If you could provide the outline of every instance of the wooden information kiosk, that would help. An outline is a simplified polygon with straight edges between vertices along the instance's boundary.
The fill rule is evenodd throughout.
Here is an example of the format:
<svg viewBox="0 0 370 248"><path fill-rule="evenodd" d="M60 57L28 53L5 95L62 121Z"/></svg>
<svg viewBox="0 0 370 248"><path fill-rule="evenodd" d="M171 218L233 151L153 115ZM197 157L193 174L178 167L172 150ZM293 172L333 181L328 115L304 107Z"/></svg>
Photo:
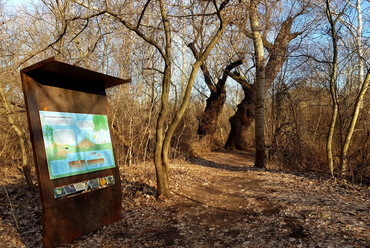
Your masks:
<svg viewBox="0 0 370 248"><path fill-rule="evenodd" d="M90 232L98 229L119 219L121 215L121 194L119 170L115 161L109 126L108 107L105 90L107 88L130 82L130 80L124 80L63 63L51 58L21 70L21 76L27 111L42 207L43 227L43 244L45 248L54 247L70 242Z"/></svg>

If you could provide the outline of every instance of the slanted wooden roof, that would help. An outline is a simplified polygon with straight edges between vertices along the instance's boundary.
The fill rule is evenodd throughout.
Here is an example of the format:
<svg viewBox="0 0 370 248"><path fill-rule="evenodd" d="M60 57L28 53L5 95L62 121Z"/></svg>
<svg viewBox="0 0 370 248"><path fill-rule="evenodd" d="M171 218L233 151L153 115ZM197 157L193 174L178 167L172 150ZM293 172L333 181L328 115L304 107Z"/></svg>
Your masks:
<svg viewBox="0 0 370 248"><path fill-rule="evenodd" d="M21 72L32 78L38 82L42 84L58 87L82 91L87 92L97 92L91 88L96 87L100 88L103 84L105 89L127 83L131 82L131 79L122 79L75 66L58 61L53 57L50 58L28 67L21 70Z"/></svg>

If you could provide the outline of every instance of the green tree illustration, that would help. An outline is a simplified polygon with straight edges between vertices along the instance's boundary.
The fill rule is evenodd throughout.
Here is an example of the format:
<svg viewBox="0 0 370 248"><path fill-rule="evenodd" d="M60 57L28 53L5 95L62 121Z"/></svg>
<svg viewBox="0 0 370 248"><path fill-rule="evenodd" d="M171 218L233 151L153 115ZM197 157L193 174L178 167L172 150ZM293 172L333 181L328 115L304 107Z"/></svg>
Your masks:
<svg viewBox="0 0 370 248"><path fill-rule="evenodd" d="M50 146L51 154L53 157L54 153L54 147L55 145L53 133L54 129L50 126L49 125L45 125L43 129L43 133L45 138L46 138L46 140L50 142L48 146Z"/></svg>
<svg viewBox="0 0 370 248"><path fill-rule="evenodd" d="M102 115L94 115L93 118L93 129L95 132L99 132L101 130L108 130L108 125L107 121L106 116Z"/></svg>

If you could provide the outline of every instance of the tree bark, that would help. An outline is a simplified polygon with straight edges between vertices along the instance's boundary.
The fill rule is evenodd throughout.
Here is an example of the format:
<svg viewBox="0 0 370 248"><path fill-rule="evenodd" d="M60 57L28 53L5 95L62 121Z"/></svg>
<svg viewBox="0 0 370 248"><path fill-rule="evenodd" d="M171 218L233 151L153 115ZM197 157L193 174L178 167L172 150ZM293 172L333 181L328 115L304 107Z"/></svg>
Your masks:
<svg viewBox="0 0 370 248"><path fill-rule="evenodd" d="M168 157L164 150L164 143L165 139L164 132L164 125L168 112L168 102L171 79L172 70L171 65L171 33L165 5L163 0L160 0L160 4L161 14L163 22L165 35L165 56L163 57L165 62L165 68L162 83L161 108L158 116L156 128L156 144L154 154L154 162L156 171L157 183L157 188L159 196L168 197L170 193L169 181L168 172Z"/></svg>
<svg viewBox="0 0 370 248"><path fill-rule="evenodd" d="M250 21L252 32L247 32L246 36L252 39L254 44L258 44L257 48L255 46L256 69L256 82L258 86L263 81L263 89L258 87L251 87L247 89L242 84L247 82L239 77L234 78L237 82L241 84L244 92L244 98L238 106L236 113L229 120L231 125L231 129L229 135L228 140L225 146L226 149L244 149L249 146L246 137L245 132L248 130L255 119L257 112L261 119L261 112L263 108L263 99L258 98L259 105L259 109L256 113L257 108L256 101L257 88L259 89L259 94L266 94L266 90L271 87L271 86L286 60L288 47L290 42L302 33L300 32L291 33L292 26L294 21L302 12L290 17L283 21L279 30L278 34L273 43L270 43L266 38L261 35L260 30L257 8L258 1L251 1L250 18L253 18L253 29L252 26L252 22ZM269 56L267 64L265 66L264 53L264 49L268 50ZM258 150L264 150L264 145L259 143L262 142L261 138L256 138L259 148ZM262 151L258 151L255 156L261 157L257 160L261 160L265 156ZM262 132L262 127L258 124L258 128L259 132ZM251 99L244 99L247 97L254 97ZM250 113L246 118L245 113ZM246 125L243 127L238 125ZM256 49L259 49L257 54Z"/></svg>
<svg viewBox="0 0 370 248"><path fill-rule="evenodd" d="M328 167L332 176L334 177L334 163L333 159L332 146L335 128L339 110L338 103L337 89L336 85L336 81L338 70L338 49L337 44L338 40L336 28L336 19L334 18L330 9L330 5L329 0L326 0L326 14L330 27L332 44L332 48L333 56L331 64L332 68L331 67L330 83L329 87L331 96L332 104L332 112L329 130L327 136L326 145L327 159Z"/></svg>
<svg viewBox="0 0 370 248"><path fill-rule="evenodd" d="M255 86L255 147L256 151L255 156L255 167L264 168L265 166L265 140L264 123L265 119L264 112L265 88L266 84L265 71L265 66L264 49L263 40L260 32L261 28L259 23L257 6L259 2L255 0L251 0L250 11L250 25L252 33L252 37L254 48L254 53L256 64L256 74L254 88Z"/></svg>
<svg viewBox="0 0 370 248"><path fill-rule="evenodd" d="M216 91L211 93L209 97L206 101L206 107L199 119L199 123L197 133L199 140L200 144L204 145L204 150L210 150L213 138L214 133L216 132L218 120L223 108L224 104L226 100L226 86L217 87Z"/></svg>
<svg viewBox="0 0 370 248"><path fill-rule="evenodd" d="M359 59L358 60L359 71L358 72L359 76L358 77L358 82L361 87L360 91L355 101L355 105L352 113L350 125L346 133L345 138L341 150L341 155L340 164L341 172L343 173L348 170L348 162L347 155L350 144L358 118L360 112L363 107L363 98L366 93L369 86L370 80L370 72L368 71L365 79L364 74L364 63L363 56L364 56L362 40L363 30L363 25L362 6L361 8L362 1L358 0L356 6L355 5L358 16L357 19L358 23L355 31L356 31L355 35L357 55Z"/></svg>
<svg viewBox="0 0 370 248"><path fill-rule="evenodd" d="M246 133L254 121L255 119L255 89L253 85L247 82L245 78L241 77L239 73L229 73L230 77L239 83L242 87L244 94L243 100L238 104L236 113L229 119L230 124L231 128L227 141L225 145L225 149L232 150L244 150L252 146L247 141Z"/></svg>
<svg viewBox="0 0 370 248"><path fill-rule="evenodd" d="M216 131L219 117L221 113L225 103L226 99L226 86L225 86L228 75L231 70L243 63L242 59L231 63L224 68L222 77L218 79L217 84L214 84L211 79L211 76L207 67L205 64L202 64L201 69L203 73L206 83L211 93L209 97L206 101L206 107L199 119L199 124L197 132L199 139L200 144L205 145L202 147L206 150L210 150L213 136ZM194 48L192 48L194 55Z"/></svg>

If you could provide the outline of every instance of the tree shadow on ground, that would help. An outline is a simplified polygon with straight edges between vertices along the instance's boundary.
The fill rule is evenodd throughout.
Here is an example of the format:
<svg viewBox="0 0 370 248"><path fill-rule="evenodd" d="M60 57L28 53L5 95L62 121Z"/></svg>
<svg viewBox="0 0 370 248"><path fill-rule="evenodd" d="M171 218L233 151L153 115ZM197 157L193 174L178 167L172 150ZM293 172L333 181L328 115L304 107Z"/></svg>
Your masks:
<svg viewBox="0 0 370 248"><path fill-rule="evenodd" d="M157 189L145 183L138 181L130 181L126 179L121 179L122 192L124 196L134 197L137 194L141 194L151 196L158 196L158 192Z"/></svg>
<svg viewBox="0 0 370 248"><path fill-rule="evenodd" d="M206 167L220 169L233 172L248 171L255 171L262 170L259 168L253 168L254 160L254 151L236 151L218 150L205 155L201 157L193 157L187 160L190 164L198 165Z"/></svg>
<svg viewBox="0 0 370 248"><path fill-rule="evenodd" d="M254 150L242 151L236 151L218 150L204 155L201 157L193 157L187 160L188 163L205 167L219 169L232 172L264 171L272 173L281 174L287 174L297 176L302 178L311 179L331 180L330 175L326 173L320 172L307 171L289 170L284 170L272 168L259 168L253 167L254 163Z"/></svg>
<svg viewBox="0 0 370 248"><path fill-rule="evenodd" d="M232 166L232 165L224 163L219 163L209 160L197 157L194 157L187 160L190 164L198 165L211 168L215 168L225 170L234 172L245 171L251 171L258 170L258 169L251 167Z"/></svg>

